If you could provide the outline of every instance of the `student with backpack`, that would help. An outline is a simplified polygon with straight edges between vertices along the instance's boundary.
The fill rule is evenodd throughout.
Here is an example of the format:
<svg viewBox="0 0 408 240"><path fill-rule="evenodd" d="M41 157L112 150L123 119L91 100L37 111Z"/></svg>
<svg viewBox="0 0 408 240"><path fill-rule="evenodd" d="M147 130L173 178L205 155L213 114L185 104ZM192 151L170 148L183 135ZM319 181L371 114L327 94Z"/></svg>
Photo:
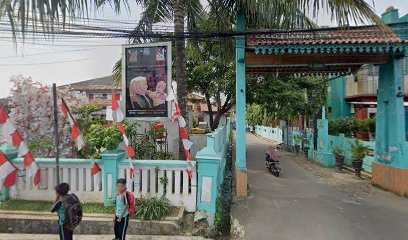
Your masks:
<svg viewBox="0 0 408 240"><path fill-rule="evenodd" d="M133 194L127 191L126 186L126 180L122 178L117 180L117 188L116 203L116 207L114 221L114 226L115 240L125 240L126 234L127 229L129 221L135 211L136 202Z"/></svg>
<svg viewBox="0 0 408 240"><path fill-rule="evenodd" d="M59 218L58 223L60 240L73 240L73 231L77 225L78 226L82 219L82 215L83 215L81 203L76 195L72 193L68 194L70 187L68 183L62 183L55 186L56 195L56 199L52 207L51 211L52 213L57 212Z"/></svg>

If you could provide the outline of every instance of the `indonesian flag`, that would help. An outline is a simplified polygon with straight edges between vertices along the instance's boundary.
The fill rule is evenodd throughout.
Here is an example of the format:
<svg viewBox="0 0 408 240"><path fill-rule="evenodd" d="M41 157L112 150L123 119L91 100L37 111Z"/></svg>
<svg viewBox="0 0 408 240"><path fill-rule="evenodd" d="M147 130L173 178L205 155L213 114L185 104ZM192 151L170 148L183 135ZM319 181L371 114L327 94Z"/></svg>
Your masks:
<svg viewBox="0 0 408 240"><path fill-rule="evenodd" d="M27 144L21 134L16 129L10 119L8 115L4 106L0 110L0 125L2 128L2 133L4 137L11 138L12 144L14 147L18 148L18 157L24 158L24 168L26 169L28 177L32 177L33 185L36 186L40 183L40 169L37 164L30 150L29 149ZM14 186L17 170L13 165L15 170L15 174L9 175L10 179L6 179L10 185L12 182ZM6 156L3 154L4 158Z"/></svg>
<svg viewBox="0 0 408 240"><path fill-rule="evenodd" d="M61 99L61 110L63 113L65 118L68 119L69 122L71 127L71 138L76 144L78 150L84 150L85 145L85 141L80 131L80 129L73 116L71 113L69 108L64 99Z"/></svg>
<svg viewBox="0 0 408 240"><path fill-rule="evenodd" d="M0 179L2 180L4 179L3 187L9 188L15 185L17 178L17 168L11 163L3 152L0 152Z"/></svg>
<svg viewBox="0 0 408 240"><path fill-rule="evenodd" d="M122 111L120 110L118 101L120 100L120 95L115 94L114 90L113 92L112 90L112 96L111 111L107 112L106 119L108 120L112 120L118 123L118 128L119 130L122 134L123 141L120 145L123 149L123 150L127 151L130 169L130 180L128 184L129 186L127 187L130 187L134 180L133 177L134 173L134 169L133 164L131 160L136 154L134 150L130 145L129 147L129 141L126 134L122 121L124 120L124 115Z"/></svg>
<svg viewBox="0 0 408 240"><path fill-rule="evenodd" d="M193 144L194 143L189 140L189 136L186 127L186 122L183 116L182 116L180 108L179 108L177 100L174 93L174 89L177 87L174 83L172 89L169 94L166 100L169 102L172 102L172 105L175 110L173 111L172 120L174 122L178 122L180 130L180 134L185 152L187 163L186 171L189 176L190 180L192 179L192 170L194 166L193 165L191 161L192 159L190 152L190 150Z"/></svg>
<svg viewBox="0 0 408 240"><path fill-rule="evenodd" d="M100 172L101 172L101 168L99 166L96 162L97 161L93 161L93 165L91 175L94 176Z"/></svg>

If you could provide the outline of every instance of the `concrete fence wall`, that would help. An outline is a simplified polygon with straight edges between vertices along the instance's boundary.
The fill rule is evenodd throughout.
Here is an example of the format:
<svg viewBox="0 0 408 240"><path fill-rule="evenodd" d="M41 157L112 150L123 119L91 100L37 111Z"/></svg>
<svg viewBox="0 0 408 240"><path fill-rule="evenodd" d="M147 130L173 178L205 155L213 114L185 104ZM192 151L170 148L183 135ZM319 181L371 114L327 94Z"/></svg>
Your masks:
<svg viewBox="0 0 408 240"><path fill-rule="evenodd" d="M329 144L330 144L329 148L333 150L333 149L338 148L342 150L345 157L345 163L348 165L352 165L352 160L353 160L351 152L352 145L354 144L355 140L354 138L349 138L344 136L344 134L341 134L338 136L329 135ZM369 150L369 156L366 156L363 160L363 166L364 170L371 173L372 171L372 164L374 161L375 145L375 141L364 141L360 140L362 144L368 148Z"/></svg>
<svg viewBox="0 0 408 240"><path fill-rule="evenodd" d="M143 197L147 198L154 197L160 197L164 195L170 200L171 205L180 207L184 207L186 211L192 212L196 211L197 193L197 174L195 161L192 161L194 166L192 170L192 179L190 180L186 170L186 161L176 160L132 160L133 165L135 170L133 183L128 190L134 193L137 198ZM93 160L85 159L60 159L60 181L69 183L71 187L71 191L77 194L82 201L89 202L103 202L106 206L113 205L116 197L116 180L119 178L125 178L131 184L130 174L129 159L124 159L125 153L117 149L116 151L108 151L102 154L102 159L96 161L102 170L98 175L91 176ZM17 184L10 189L1 188L1 198L6 199L9 197L16 199L35 200L54 201L55 197L54 188L56 184L56 166L54 158L37 158L36 160L41 170L41 182L39 186L33 187L32 180L23 168L23 159L17 157L17 149L9 149L5 153L19 169Z"/></svg>
<svg viewBox="0 0 408 240"><path fill-rule="evenodd" d="M198 210L207 212L214 215L216 211L216 200L220 190L220 187L224 178L224 173L226 161L226 155L227 147L230 142L230 137L231 129L230 122L227 122L227 125L221 126L219 127L212 133L207 134L207 146L197 153L196 157L198 165L198 185L197 204Z"/></svg>
<svg viewBox="0 0 408 240"><path fill-rule="evenodd" d="M332 156L333 160L329 162L333 164L328 164L322 156L324 154L331 154L336 147L342 149L345 156L345 163L348 165L352 165L351 147L354 143L355 139L353 138L345 137L343 133L338 135L340 136L328 135L328 141L319 141L318 144L319 144L318 149L327 149L329 153L322 153L318 151L314 151L313 142L313 132L307 130L306 135L309 142L309 151L308 158L313 159L324 166L334 167L334 156ZM262 126L257 125L255 128L255 133L263 137L274 141L281 142L283 137L283 132L281 129ZM372 171L372 165L374 161L376 141L364 141L360 140L369 150L369 154L364 158L364 162L363 166L364 170L371 173ZM301 135L301 132L297 130L291 130L289 142L291 145L295 145L295 135ZM321 144L326 145L328 146L321 146ZM408 141L407 144L408 147Z"/></svg>
<svg viewBox="0 0 408 240"><path fill-rule="evenodd" d="M258 125L256 125L255 128L255 133L260 136L270 140L281 142L283 141L282 135L283 137L283 132L281 128L275 128Z"/></svg>

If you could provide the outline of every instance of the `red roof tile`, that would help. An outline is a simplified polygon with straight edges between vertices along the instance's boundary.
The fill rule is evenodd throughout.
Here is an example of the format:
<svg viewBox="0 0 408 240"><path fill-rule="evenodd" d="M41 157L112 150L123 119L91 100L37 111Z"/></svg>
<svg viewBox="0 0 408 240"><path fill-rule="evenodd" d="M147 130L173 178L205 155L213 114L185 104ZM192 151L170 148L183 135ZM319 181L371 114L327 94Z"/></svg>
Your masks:
<svg viewBox="0 0 408 240"><path fill-rule="evenodd" d="M402 43L407 42L401 38L389 28L381 29L375 26L365 26L361 27L353 27L345 29L336 28L322 29L318 29L310 31L295 31L271 33L263 34L265 33L257 33L252 35L248 35L247 46L250 47L274 45L300 45L304 44L311 45L323 44L327 45L344 44L381 44Z"/></svg>

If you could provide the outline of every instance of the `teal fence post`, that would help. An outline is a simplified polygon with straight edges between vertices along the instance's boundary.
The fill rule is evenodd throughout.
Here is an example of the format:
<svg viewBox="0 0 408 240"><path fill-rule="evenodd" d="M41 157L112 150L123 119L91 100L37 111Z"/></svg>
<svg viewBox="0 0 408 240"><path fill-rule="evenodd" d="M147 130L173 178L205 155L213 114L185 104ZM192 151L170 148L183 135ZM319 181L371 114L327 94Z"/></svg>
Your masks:
<svg viewBox="0 0 408 240"><path fill-rule="evenodd" d="M247 192L247 181L246 136L246 74L245 51L246 40L245 35L236 36L236 108L236 160L235 164L236 170L236 190L237 196L246 196ZM237 32L244 33L246 28L245 17L245 12L237 12L236 23Z"/></svg>
<svg viewBox="0 0 408 240"><path fill-rule="evenodd" d="M325 116L325 109L323 106L322 111L322 118L317 121L318 128L317 149L318 155L317 159L318 163L325 167L334 167L335 165L335 159L333 154L330 150L329 146L330 146L329 140L328 127L328 121Z"/></svg>
<svg viewBox="0 0 408 240"><path fill-rule="evenodd" d="M11 145L7 144L6 144L2 146L1 146L0 150L5 154L10 161L17 157L18 153L18 149L17 149ZM0 186L2 187L2 192L0 196L0 200L3 201L5 201L9 199L9 188L5 188L4 186Z"/></svg>
<svg viewBox="0 0 408 240"><path fill-rule="evenodd" d="M112 206L115 204L116 192L116 181L118 178L118 163L125 157L125 152L121 150L115 150L113 151L107 151L101 154L103 162L104 171L103 172L103 182L104 206Z"/></svg>
<svg viewBox="0 0 408 240"><path fill-rule="evenodd" d="M218 187L219 177L219 173L221 161L221 154L215 151L215 139L213 134L207 134L207 147L204 148L197 153L196 156L198 167L198 184L197 207L199 211L204 211L213 215L215 214L216 210L216 203Z"/></svg>

